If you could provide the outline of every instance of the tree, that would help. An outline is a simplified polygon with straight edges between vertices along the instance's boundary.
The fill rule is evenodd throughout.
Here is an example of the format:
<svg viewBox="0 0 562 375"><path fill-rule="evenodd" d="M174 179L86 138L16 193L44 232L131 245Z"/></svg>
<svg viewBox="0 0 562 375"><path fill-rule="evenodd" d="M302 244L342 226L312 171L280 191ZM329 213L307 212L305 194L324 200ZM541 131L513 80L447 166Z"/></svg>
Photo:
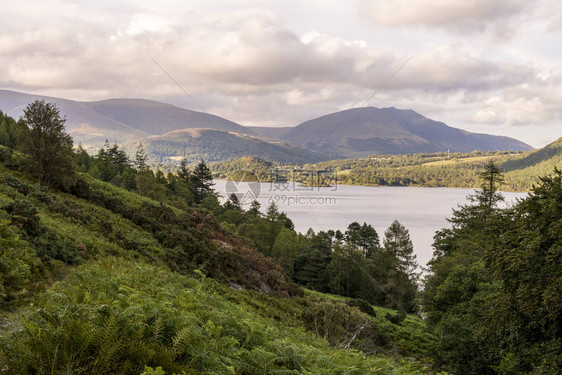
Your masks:
<svg viewBox="0 0 562 375"><path fill-rule="evenodd" d="M16 121L12 118L6 115L0 110L0 145L6 146L10 148L14 148L17 144L17 126Z"/></svg>
<svg viewBox="0 0 562 375"><path fill-rule="evenodd" d="M43 100L36 100L28 105L24 110L23 123L22 151L30 155L28 166L37 179L39 184L48 187L55 185L62 187L69 187L75 179L75 155L73 149L73 141L70 135L66 133L64 126L67 118L61 116L59 110L55 104L47 103Z"/></svg>
<svg viewBox="0 0 562 375"><path fill-rule="evenodd" d="M562 209L562 172L556 168L553 175L541 178L528 197L518 202L513 208L505 210L490 221L490 232L494 234L491 244L484 257L485 265L499 282L497 292L488 301L485 318L485 340L496 343L497 349L501 354L500 368L506 373L558 374L562 373Z"/></svg>
<svg viewBox="0 0 562 375"><path fill-rule="evenodd" d="M138 173L145 170L148 169L148 157L145 151L144 147L142 143L140 143L137 149L135 156L134 164Z"/></svg>
<svg viewBox="0 0 562 375"><path fill-rule="evenodd" d="M498 193L499 188L503 182L504 178L501 169L495 164L493 160L489 160L485 165L483 170L479 175L481 182L481 191L476 194L475 197L482 206L489 212L495 207L498 202L503 200L503 196Z"/></svg>
<svg viewBox="0 0 562 375"><path fill-rule="evenodd" d="M191 173L188 168L186 159L185 157L180 161L180 166L177 173L180 180L184 183L189 184L192 178Z"/></svg>
<svg viewBox="0 0 562 375"><path fill-rule="evenodd" d="M480 175L483 189L467 197L471 203L453 210L453 217L448 220L453 226L436 232L434 239L434 256L428 264L431 272L424 281L424 289L420 296L428 326L434 330L438 339L432 346L433 359L436 366L451 372L467 374L482 374L493 373L492 367L497 366L497 347L491 337L483 337L483 324L491 319L484 317L490 308L486 303L487 298L495 293L499 285L482 260L500 233L490 226L496 221L494 217L499 214L496 204L502 197L497 191L501 177L501 171L490 161ZM494 303L501 301L501 298L494 298Z"/></svg>
<svg viewBox="0 0 562 375"><path fill-rule="evenodd" d="M236 194L235 193L231 193L227 201L224 205L225 208L229 210L235 210L239 211L242 209L240 203L240 202Z"/></svg>
<svg viewBox="0 0 562 375"><path fill-rule="evenodd" d="M213 177L207 165L206 165L202 159L199 164L195 168L192 174L191 179L191 186L194 199L195 203L200 203L205 196L213 192L212 187L214 185L213 181Z"/></svg>
<svg viewBox="0 0 562 375"><path fill-rule="evenodd" d="M385 232L385 236L383 242L384 251L390 254L396 261L396 270L397 270L406 274L410 277L415 277L416 272L418 265L416 260L416 256L413 252L413 244L410 238L409 231L396 219Z"/></svg>
<svg viewBox="0 0 562 375"><path fill-rule="evenodd" d="M345 233L345 239L347 243L361 250L366 257L370 257L378 250L380 246L380 242L378 234L374 228L366 223L361 225L357 222L352 222L348 227Z"/></svg>
<svg viewBox="0 0 562 375"><path fill-rule="evenodd" d="M266 218L271 221L277 221L277 220L279 216L279 211L277 205L273 202L271 202L266 211Z"/></svg>
<svg viewBox="0 0 562 375"><path fill-rule="evenodd" d="M248 212L248 214L258 217L262 216L261 215L260 210L261 204L256 200L255 200L251 202L250 209L246 212Z"/></svg>

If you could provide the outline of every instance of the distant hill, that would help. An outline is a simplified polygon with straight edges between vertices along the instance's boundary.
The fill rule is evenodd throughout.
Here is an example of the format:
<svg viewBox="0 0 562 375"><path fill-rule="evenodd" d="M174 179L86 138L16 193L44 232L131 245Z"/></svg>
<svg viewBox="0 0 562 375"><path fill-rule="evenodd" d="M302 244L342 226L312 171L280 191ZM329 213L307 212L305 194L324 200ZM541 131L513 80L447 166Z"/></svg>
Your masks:
<svg viewBox="0 0 562 375"><path fill-rule="evenodd" d="M67 118L66 129L73 137L76 143L80 142L86 147L97 149L108 139L111 143L125 143L135 139L152 135L161 135L171 131L189 128L206 128L237 132L243 134L254 134L251 130L236 123L214 115L184 109L168 104L155 101L140 99L114 99L90 102L83 102L44 96L34 95L5 90L0 90L0 108L9 115L17 119L23 114L23 109L31 102L37 99L44 99L57 104L61 111Z"/></svg>
<svg viewBox="0 0 562 375"><path fill-rule="evenodd" d="M95 149L102 145L107 138L110 142L120 143L129 140L150 135L149 133L113 119L92 110L87 102L81 102L58 98L28 94L5 90L0 90L0 109L5 113L17 119L23 115L23 111L28 104L34 100L43 99L49 102L54 103L59 107L61 114L66 115L67 120L66 127L68 132L73 136L75 143L81 142L86 148Z"/></svg>
<svg viewBox="0 0 562 375"><path fill-rule="evenodd" d="M213 129L181 129L161 135L145 137L126 144L125 148L132 155L140 142L142 142L152 161L163 163L178 162L185 156L191 163L203 159L210 162L238 158L245 156L252 156L267 160L288 163L302 163L329 160L331 157L325 153L312 151L295 147L279 141L275 142L270 142L250 135Z"/></svg>
<svg viewBox="0 0 562 375"><path fill-rule="evenodd" d="M500 168L504 170L507 181L519 181L520 185L529 190L530 185L538 183L538 176L544 176L552 174L554 167L562 170L562 138L559 139L551 143L540 149L525 153L521 156L500 164ZM527 181L527 185L522 184L523 181Z"/></svg>
<svg viewBox="0 0 562 375"><path fill-rule="evenodd" d="M328 151L338 153L350 157L363 157L372 154L397 154L424 153L444 151L458 152L508 150L520 151L525 150L532 150L531 146L512 138L473 133L451 127L442 122L431 120L411 110L400 110L393 107L381 109L370 107L347 110L327 115L307 121L284 133L281 138L294 145L318 151Z"/></svg>
<svg viewBox="0 0 562 375"><path fill-rule="evenodd" d="M394 108L379 109L372 107L352 109L326 115L303 123L295 127L268 128L264 127L245 127L232 121L211 114L184 109L165 103L142 99L113 99L89 102L85 102L0 90L0 110L16 119L20 117L28 103L43 98L56 104L67 118L66 129L73 137L76 144L81 143L89 152L95 152L107 141L131 146L143 141L152 160L166 163L184 155L193 160L203 158L209 161L226 160L248 155L256 156L268 161L299 163L310 163L346 157L364 157L374 154L396 154L427 153L445 151L458 152L506 150L532 150L531 146L511 138L482 134L470 133L427 118L411 110L401 110Z"/></svg>

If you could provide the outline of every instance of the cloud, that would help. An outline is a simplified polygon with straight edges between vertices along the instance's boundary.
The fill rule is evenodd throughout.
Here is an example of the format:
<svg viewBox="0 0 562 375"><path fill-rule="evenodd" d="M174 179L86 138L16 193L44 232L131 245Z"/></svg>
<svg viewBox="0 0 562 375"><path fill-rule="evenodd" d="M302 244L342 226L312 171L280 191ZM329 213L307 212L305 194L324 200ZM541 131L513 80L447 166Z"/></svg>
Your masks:
<svg viewBox="0 0 562 375"><path fill-rule="evenodd" d="M364 1L363 6L369 16L380 24L391 27L400 26L422 26L430 28L437 28L463 34L491 32L497 37L507 37L514 33L514 22L530 12L532 2L521 0L432 0L420 1L398 0L382 0L378 1Z"/></svg>
<svg viewBox="0 0 562 375"><path fill-rule="evenodd" d="M105 99L109 97L140 97L166 101L192 109L198 109L152 60L151 56L209 112L249 125L293 125L323 114L363 104L410 56L408 52L382 46L367 35L344 36L314 29L295 30L288 27L276 12L258 7L210 12L195 11L179 2L163 10L148 2L132 2L108 12L104 8L60 2L60 14L44 5L40 6L45 15L10 8L10 17L0 27L0 87L41 94L81 100ZM499 54L492 56L477 53L464 39L443 38L418 47L413 57L367 105L409 108L460 127L482 124L501 127L528 124L536 119L549 123L561 120L557 107L562 95L560 76L552 67L540 67ZM457 2L430 0L421 9L416 1L407 6L400 0L393 2L378 2L379 11L372 16L388 25L421 25L446 29L458 33L496 32L520 17L527 6L519 1L507 3L474 0L474 6L467 8Z"/></svg>

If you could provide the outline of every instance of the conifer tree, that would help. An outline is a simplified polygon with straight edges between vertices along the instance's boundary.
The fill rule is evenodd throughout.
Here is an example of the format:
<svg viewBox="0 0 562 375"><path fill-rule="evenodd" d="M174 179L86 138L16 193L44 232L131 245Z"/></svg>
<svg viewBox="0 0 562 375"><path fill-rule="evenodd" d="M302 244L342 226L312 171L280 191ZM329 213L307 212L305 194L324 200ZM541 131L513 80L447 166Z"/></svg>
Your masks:
<svg viewBox="0 0 562 375"><path fill-rule="evenodd" d="M383 246L385 251L395 259L396 263L396 269L410 276L414 276L418 265L416 260L416 256L413 252L413 244L410 238L409 231L396 219L385 232L385 236L383 240Z"/></svg>
<svg viewBox="0 0 562 375"><path fill-rule="evenodd" d="M213 193L212 186L214 186L213 177L207 165L206 165L202 159L201 161L195 168L192 174L191 179L191 187L195 203L200 203L206 195Z"/></svg>
<svg viewBox="0 0 562 375"><path fill-rule="evenodd" d="M148 157L146 154L144 147L142 143L140 143L137 149L135 156L134 164L138 173L145 170L148 169Z"/></svg>
<svg viewBox="0 0 562 375"><path fill-rule="evenodd" d="M191 173L187 165L187 161L185 157L180 161L180 166L177 173L180 180L184 183L190 183L191 179Z"/></svg>

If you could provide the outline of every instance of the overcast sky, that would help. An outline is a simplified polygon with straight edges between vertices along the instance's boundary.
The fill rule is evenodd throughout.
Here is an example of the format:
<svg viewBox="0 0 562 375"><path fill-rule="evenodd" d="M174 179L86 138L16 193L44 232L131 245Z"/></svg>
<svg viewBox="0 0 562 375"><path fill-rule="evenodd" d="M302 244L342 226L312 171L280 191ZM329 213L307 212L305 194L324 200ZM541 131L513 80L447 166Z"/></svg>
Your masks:
<svg viewBox="0 0 562 375"><path fill-rule="evenodd" d="M146 98L164 101L189 109L206 111L249 126L294 126L306 120L335 111L366 105L412 109L426 116L469 131L512 136L539 148L562 135L562 2L558 0L531 1L527 0L302 0L236 1L190 0L95 0L16 0L3 7L0 30L0 88L79 100L94 100L118 97ZM196 104L164 73L152 59L159 64L195 99Z"/></svg>

